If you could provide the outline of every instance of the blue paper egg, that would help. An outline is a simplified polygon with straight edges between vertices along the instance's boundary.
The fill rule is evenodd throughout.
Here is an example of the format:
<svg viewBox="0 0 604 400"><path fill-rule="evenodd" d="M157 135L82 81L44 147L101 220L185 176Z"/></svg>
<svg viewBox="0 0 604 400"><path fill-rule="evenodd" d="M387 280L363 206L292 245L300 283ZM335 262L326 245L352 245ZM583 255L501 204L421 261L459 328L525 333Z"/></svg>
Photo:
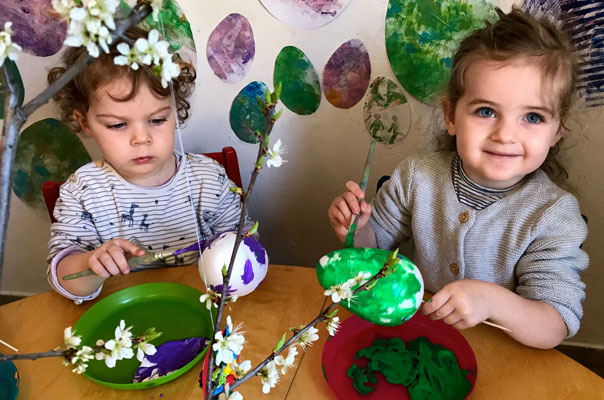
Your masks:
<svg viewBox="0 0 604 400"><path fill-rule="evenodd" d="M228 294L242 296L251 293L262 281L266 275L268 267L268 256L265 249L259 241L253 237L245 237L239 246L228 288ZM223 288L223 281L222 270L225 264L228 268L236 237L236 232L226 232L219 235L211 241L203 251L198 263L199 272L207 287L220 293Z"/></svg>

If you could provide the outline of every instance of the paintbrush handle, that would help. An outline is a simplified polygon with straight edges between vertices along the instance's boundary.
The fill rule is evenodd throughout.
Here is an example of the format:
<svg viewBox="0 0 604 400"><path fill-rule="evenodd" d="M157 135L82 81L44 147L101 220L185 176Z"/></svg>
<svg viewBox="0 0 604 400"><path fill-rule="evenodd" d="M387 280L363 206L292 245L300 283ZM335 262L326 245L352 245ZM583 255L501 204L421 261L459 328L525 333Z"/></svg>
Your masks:
<svg viewBox="0 0 604 400"><path fill-rule="evenodd" d="M359 185L364 195L365 193L370 173L376 142L375 140L372 140L370 146L365 164L363 174ZM360 213L355 214L347 235L345 241L345 247L350 248L354 247L354 237L356 230L360 214ZM359 206L363 200L364 199L359 199Z"/></svg>
<svg viewBox="0 0 604 400"><path fill-rule="evenodd" d="M131 267L134 267L138 265L156 261L159 259L157 255L162 253L148 253L142 256L133 257L127 260L127 264ZM62 280L71 280L76 279L87 276L94 275L93 271L89 269L83 271L75 273L70 274L63 276ZM135 272L139 269L132 268L130 272Z"/></svg>

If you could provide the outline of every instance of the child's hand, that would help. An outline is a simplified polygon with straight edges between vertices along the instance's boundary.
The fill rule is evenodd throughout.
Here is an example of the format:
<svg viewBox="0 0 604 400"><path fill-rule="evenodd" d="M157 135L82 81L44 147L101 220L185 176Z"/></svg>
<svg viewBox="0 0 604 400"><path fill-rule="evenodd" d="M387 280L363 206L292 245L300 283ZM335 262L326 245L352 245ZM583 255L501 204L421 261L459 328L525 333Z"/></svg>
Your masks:
<svg viewBox="0 0 604 400"><path fill-rule="evenodd" d="M350 226L352 222L354 215L360 212L360 214L357 226L357 230L361 230L367 223L372 209L370 205L363 200L359 206L359 199L364 199L364 194L358 184L349 180L346 184L346 192L334 199L328 210L329 221L336 235L340 241L344 242Z"/></svg>
<svg viewBox="0 0 604 400"><path fill-rule="evenodd" d="M457 329L464 329L472 327L484 321L490 317L491 313L491 299L489 295L489 286L492 284L482 281L465 279L456 281L448 284L433 296L431 302L425 302L421 308L421 312L429 317L433 320L441 320Z"/></svg>
<svg viewBox="0 0 604 400"><path fill-rule="evenodd" d="M127 255L138 256L145 255L145 251L139 248L133 243L127 240L121 239L114 239L104 243L98 248L91 252L88 261L88 268L100 277L107 278L112 275L127 274L130 270L127 260Z"/></svg>

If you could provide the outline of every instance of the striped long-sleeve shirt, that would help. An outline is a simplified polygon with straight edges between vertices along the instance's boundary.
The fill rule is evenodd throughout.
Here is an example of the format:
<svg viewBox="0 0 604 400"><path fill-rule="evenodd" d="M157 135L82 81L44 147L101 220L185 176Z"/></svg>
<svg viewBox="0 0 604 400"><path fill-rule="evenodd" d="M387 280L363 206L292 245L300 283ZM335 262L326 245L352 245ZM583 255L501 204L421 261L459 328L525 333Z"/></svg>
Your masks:
<svg viewBox="0 0 604 400"><path fill-rule="evenodd" d="M48 246L48 278L52 287L62 294L77 301L93 299L101 290L85 297L74 296L61 287L56 276L56 265L61 258L70 253L93 250L105 242L115 238L128 239L148 251L172 251L189 246L197 241L196 223L199 227L200 240L205 240L220 232L237 229L241 211L240 197L228 189L235 185L229 180L223 167L215 161L202 155L187 154L184 158L177 155L178 165L177 171L170 181L159 187L145 187L132 184L123 179L109 163L101 161L87 164L76 171L60 188L60 196L56 203L54 213L57 222L52 224ZM166 261L170 265L181 265L195 262L198 252L190 252ZM189 189L192 197L189 201Z"/></svg>

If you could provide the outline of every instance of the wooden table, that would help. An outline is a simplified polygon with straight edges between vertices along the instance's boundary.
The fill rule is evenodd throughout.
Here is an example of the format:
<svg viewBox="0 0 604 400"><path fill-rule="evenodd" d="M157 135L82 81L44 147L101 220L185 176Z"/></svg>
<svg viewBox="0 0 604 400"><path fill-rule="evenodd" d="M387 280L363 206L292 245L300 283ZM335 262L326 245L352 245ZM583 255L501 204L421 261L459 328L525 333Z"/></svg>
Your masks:
<svg viewBox="0 0 604 400"><path fill-rule="evenodd" d="M592 372L556 350L535 350L519 344L497 329L483 325L462 332L473 348L478 364L478 381L469 399L604 399L604 380ZM271 265L266 279L255 292L238 300L225 315L232 315L234 322L243 321L246 341L242 360L250 359L254 365L269 354L281 335L291 327L305 324L317 315L325 300L322 289L317 281L314 269ZM33 361L23 360L15 362L20 374L21 383L19 400L87 399L160 400L203 399L203 393L196 383L202 367L200 363L180 378L155 388L137 391L120 391L107 388L75 374L61 364L57 357ZM95 301L78 306L54 292L47 292L0 307L0 338L19 348L22 353L49 350L61 343L63 329L76 323L79 318ZM254 377L237 389L247 399L334 399L321 373L321 351L327 335L324 324L319 324L320 338L302 357L298 356L297 368L292 368L271 391L269 395L262 394L260 378ZM178 282L202 289L203 284L195 267L179 267L137 273L107 280L100 298L126 287L146 282ZM340 319L351 314L341 309Z"/></svg>

